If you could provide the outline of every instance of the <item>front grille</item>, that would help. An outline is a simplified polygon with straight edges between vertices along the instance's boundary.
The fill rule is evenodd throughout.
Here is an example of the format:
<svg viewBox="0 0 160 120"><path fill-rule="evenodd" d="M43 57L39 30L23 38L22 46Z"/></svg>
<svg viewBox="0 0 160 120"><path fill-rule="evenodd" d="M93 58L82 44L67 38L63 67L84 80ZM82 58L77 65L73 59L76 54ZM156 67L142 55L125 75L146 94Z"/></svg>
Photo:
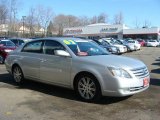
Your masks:
<svg viewBox="0 0 160 120"><path fill-rule="evenodd" d="M150 75L149 74L147 67L142 67L140 68L133 69L131 70L132 72L137 78L142 79Z"/></svg>

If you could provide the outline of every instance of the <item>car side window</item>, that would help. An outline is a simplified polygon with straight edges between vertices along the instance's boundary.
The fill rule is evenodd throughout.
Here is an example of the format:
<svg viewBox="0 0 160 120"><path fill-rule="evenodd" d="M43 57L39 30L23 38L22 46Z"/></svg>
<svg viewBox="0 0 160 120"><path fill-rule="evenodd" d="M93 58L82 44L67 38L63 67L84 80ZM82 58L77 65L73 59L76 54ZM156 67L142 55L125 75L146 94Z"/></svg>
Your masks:
<svg viewBox="0 0 160 120"><path fill-rule="evenodd" d="M65 50L64 46L60 43L56 41L51 41L49 40L45 42L44 47L44 54L53 55L55 55L55 52L54 54L55 50Z"/></svg>
<svg viewBox="0 0 160 120"><path fill-rule="evenodd" d="M15 39L14 40L10 40L16 45L18 45L18 41Z"/></svg>
<svg viewBox="0 0 160 120"><path fill-rule="evenodd" d="M26 52L35 53L42 53L42 48L43 42L41 41L33 41L35 42L31 42L27 44L26 44L22 50L22 52Z"/></svg>
<svg viewBox="0 0 160 120"><path fill-rule="evenodd" d="M25 44L24 43L24 41L23 40L19 40L19 45Z"/></svg>

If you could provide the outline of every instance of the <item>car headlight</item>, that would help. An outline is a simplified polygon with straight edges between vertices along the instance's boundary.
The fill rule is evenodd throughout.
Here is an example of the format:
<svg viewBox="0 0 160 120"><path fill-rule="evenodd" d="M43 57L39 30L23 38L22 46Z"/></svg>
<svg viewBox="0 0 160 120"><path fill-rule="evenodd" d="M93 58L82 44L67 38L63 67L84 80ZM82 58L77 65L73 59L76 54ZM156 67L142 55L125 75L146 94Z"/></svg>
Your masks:
<svg viewBox="0 0 160 120"><path fill-rule="evenodd" d="M115 76L125 78L132 78L130 74L125 70L120 68L110 67L108 67L109 70L113 76Z"/></svg>

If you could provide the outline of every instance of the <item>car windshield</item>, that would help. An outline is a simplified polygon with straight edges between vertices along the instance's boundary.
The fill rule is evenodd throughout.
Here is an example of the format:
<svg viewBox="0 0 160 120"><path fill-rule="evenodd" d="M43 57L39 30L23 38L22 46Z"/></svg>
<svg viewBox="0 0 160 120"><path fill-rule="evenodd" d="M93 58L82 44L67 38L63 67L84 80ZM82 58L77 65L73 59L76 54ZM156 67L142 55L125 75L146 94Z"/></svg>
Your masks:
<svg viewBox="0 0 160 120"><path fill-rule="evenodd" d="M149 42L157 42L154 40L149 40Z"/></svg>
<svg viewBox="0 0 160 120"><path fill-rule="evenodd" d="M107 42L103 40L99 40L99 42L102 44L100 45L107 46L110 44L108 43Z"/></svg>
<svg viewBox="0 0 160 120"><path fill-rule="evenodd" d="M9 41L0 41L0 46L3 46L14 47L15 45L13 42Z"/></svg>
<svg viewBox="0 0 160 120"><path fill-rule="evenodd" d="M128 43L135 43L135 41L128 41Z"/></svg>
<svg viewBox="0 0 160 120"><path fill-rule="evenodd" d="M104 49L99 46L93 42L83 41L85 42L80 41L82 42L76 42L76 44L71 44L67 46L72 50L75 55L80 56L89 56L104 55L109 55L109 53Z"/></svg>
<svg viewBox="0 0 160 120"><path fill-rule="evenodd" d="M123 43L117 40L114 40L113 43L116 44L121 44Z"/></svg>

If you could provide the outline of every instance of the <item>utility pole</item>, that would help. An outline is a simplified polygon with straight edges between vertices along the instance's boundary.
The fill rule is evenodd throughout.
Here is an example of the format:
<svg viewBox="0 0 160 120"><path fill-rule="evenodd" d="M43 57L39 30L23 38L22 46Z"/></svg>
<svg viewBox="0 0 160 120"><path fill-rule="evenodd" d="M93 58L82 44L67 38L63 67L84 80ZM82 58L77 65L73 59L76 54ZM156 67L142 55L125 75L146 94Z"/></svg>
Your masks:
<svg viewBox="0 0 160 120"><path fill-rule="evenodd" d="M23 28L23 39L24 37L24 31L25 29L24 30L25 25L23 24L25 24L25 20L26 16L22 16Z"/></svg>

